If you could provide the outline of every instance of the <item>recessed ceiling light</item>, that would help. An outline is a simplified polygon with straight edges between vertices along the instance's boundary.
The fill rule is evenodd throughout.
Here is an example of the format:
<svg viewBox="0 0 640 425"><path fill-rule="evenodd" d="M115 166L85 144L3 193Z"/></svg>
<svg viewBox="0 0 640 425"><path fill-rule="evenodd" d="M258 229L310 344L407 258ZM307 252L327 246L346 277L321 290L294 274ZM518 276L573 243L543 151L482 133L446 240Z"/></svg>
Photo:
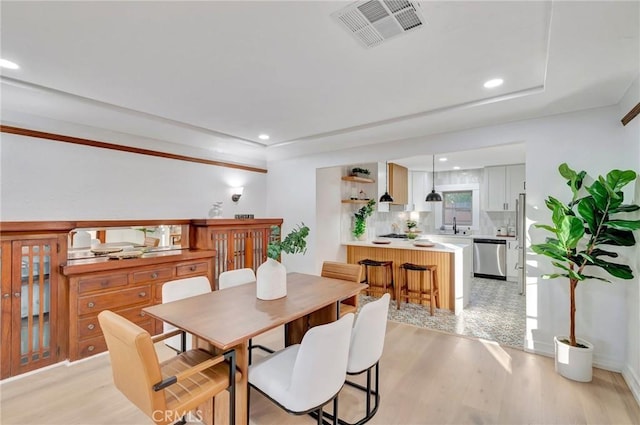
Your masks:
<svg viewBox="0 0 640 425"><path fill-rule="evenodd" d="M453 168L454 170L458 170L461 168L458 166L454 166Z"/></svg>
<svg viewBox="0 0 640 425"><path fill-rule="evenodd" d="M445 162L449 159L445 157L441 157L440 159L439 157L439 161L444 162Z"/></svg>
<svg viewBox="0 0 640 425"><path fill-rule="evenodd" d="M266 134L261 134L257 137L259 137L259 139L264 140L269 140L270 136Z"/></svg>
<svg viewBox="0 0 640 425"><path fill-rule="evenodd" d="M11 61L4 59L0 59L0 67L10 69L18 69L21 67L15 63Z"/></svg>
<svg viewBox="0 0 640 425"><path fill-rule="evenodd" d="M485 88L494 88L499 86L503 84L503 79L499 78L495 78L497 79L492 79L485 82L484 85Z"/></svg>

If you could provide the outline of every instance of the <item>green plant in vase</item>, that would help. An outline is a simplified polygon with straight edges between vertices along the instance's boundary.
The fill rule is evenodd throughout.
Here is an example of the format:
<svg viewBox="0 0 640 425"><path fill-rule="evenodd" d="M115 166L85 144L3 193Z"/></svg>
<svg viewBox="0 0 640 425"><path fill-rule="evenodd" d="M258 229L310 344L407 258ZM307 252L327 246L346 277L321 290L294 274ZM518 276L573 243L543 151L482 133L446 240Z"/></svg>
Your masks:
<svg viewBox="0 0 640 425"><path fill-rule="evenodd" d="M275 225L271 227L271 234L272 238L279 238L269 243L267 247L267 257L278 261L282 252L289 254L306 253L306 238L309 234L310 230L309 227L301 223L282 240L279 240L280 232L280 227Z"/></svg>
<svg viewBox="0 0 640 425"><path fill-rule="evenodd" d="M371 199L362 207L354 214L354 225L352 233L356 239L360 239L364 234L366 230L366 222L367 218L371 216L374 212L375 200Z"/></svg>
<svg viewBox="0 0 640 425"><path fill-rule="evenodd" d="M607 247L632 247L637 243L632 231L640 229L640 220L623 220L618 215L640 210L640 205L624 204L624 195L622 188L636 179L637 173L631 170L612 170L605 176L600 176L589 186L583 185L587 175L586 171L575 172L565 162L559 166L559 174L565 178L572 192L571 202L565 203L551 196L546 199L545 204L552 212L552 225L536 224L535 226L546 230L554 234L543 243L532 245L532 249L535 253L549 257L559 272L542 276L546 279L561 278L568 278L569 288L570 308L569 312L570 322L568 341L561 337L556 337L556 370L564 376L579 381L590 381L592 372L592 356L593 346L587 341L579 342L576 338L575 325L576 303L576 291L578 283L591 279L611 282L605 278L588 274L588 269L599 268L615 278L627 280L634 278L630 266L611 261L620 255ZM562 349L563 363L557 361Z"/></svg>

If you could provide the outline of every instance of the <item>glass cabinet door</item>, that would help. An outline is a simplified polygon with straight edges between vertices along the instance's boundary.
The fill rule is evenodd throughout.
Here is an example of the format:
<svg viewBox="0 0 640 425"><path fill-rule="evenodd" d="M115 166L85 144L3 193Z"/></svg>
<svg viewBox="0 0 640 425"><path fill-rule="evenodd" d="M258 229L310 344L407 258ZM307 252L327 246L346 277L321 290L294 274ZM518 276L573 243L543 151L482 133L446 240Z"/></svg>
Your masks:
<svg viewBox="0 0 640 425"><path fill-rule="evenodd" d="M57 267L58 263L56 239L13 241L12 288L12 375L18 374L56 362L56 332L55 325L56 321L55 308L57 296Z"/></svg>

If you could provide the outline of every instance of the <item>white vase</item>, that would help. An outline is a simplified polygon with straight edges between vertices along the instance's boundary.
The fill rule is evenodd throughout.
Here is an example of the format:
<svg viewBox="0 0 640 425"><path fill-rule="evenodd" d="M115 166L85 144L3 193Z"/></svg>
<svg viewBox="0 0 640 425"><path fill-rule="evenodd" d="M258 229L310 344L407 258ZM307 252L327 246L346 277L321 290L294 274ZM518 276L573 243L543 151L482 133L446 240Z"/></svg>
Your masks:
<svg viewBox="0 0 640 425"><path fill-rule="evenodd" d="M564 336L554 336L555 354L555 368L556 372L569 379L581 382L592 382L593 345L588 341L577 339L577 342L588 348L574 347L561 341L570 339Z"/></svg>
<svg viewBox="0 0 640 425"><path fill-rule="evenodd" d="M267 261L260 265L257 270L256 281L256 295L258 299L265 300L271 300L281 298L286 296L287 290L286 268L279 262L268 257Z"/></svg>

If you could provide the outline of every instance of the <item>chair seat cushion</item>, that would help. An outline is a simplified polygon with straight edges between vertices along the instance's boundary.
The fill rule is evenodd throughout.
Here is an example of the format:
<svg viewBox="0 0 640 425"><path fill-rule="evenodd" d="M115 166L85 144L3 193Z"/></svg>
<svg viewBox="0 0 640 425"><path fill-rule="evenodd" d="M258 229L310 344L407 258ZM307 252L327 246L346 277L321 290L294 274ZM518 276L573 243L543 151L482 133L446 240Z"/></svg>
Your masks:
<svg viewBox="0 0 640 425"><path fill-rule="evenodd" d="M228 365L225 361L210 368L206 369L168 387L164 390L166 399L167 410L175 411L178 418L205 401L212 398L212 395L224 390L229 386L228 375ZM203 350L189 350L160 364L163 379L174 375L213 357L210 353ZM237 372L236 380L240 377Z"/></svg>
<svg viewBox="0 0 640 425"><path fill-rule="evenodd" d="M296 344L288 347L256 362L249 367L249 383L259 389L284 407L290 408L289 395L287 391L291 384L291 378L300 345Z"/></svg>

